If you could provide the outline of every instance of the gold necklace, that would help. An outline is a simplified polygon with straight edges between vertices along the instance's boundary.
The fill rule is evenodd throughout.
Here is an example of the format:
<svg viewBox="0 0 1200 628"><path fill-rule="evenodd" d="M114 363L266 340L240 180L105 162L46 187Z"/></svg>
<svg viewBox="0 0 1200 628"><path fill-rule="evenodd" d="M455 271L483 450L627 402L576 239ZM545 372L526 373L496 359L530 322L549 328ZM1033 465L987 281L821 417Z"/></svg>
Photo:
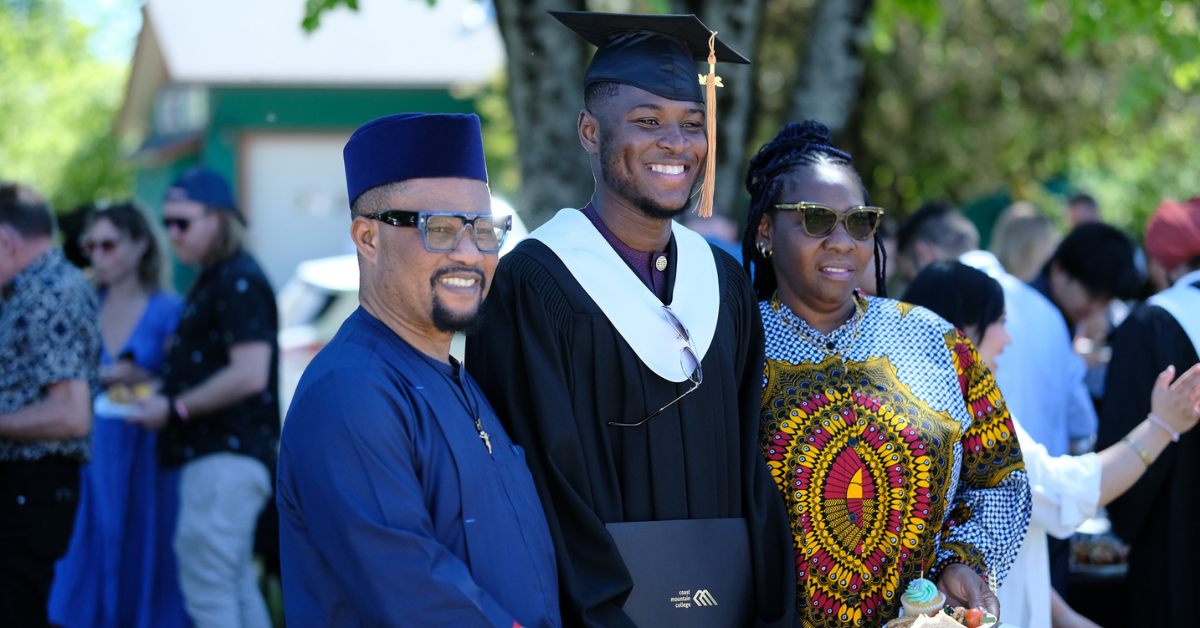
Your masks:
<svg viewBox="0 0 1200 628"><path fill-rule="evenodd" d="M842 351L836 350L832 340L824 346L804 333L790 320L784 317L781 311L781 301L776 290L769 302L772 309L780 321L790 328L802 339L806 341L825 354L830 357L838 357L845 365L846 361ZM861 330L861 323L865 315L865 310L855 297L854 300L856 312L852 337L845 349L845 353L849 352L858 338Z"/></svg>

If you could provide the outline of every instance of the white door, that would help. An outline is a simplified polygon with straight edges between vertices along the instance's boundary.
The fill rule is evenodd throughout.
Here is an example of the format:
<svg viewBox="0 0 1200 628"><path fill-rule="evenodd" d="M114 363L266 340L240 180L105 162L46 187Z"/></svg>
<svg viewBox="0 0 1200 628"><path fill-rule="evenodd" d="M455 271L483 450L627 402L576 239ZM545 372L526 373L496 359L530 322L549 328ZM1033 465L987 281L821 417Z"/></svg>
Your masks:
<svg viewBox="0 0 1200 628"><path fill-rule="evenodd" d="M347 133L255 133L244 136L241 148L241 183L243 204L250 223L250 248L269 278L277 292L293 274L300 263L307 260L354 252L349 230L351 221L345 182L342 150L351 135Z"/></svg>

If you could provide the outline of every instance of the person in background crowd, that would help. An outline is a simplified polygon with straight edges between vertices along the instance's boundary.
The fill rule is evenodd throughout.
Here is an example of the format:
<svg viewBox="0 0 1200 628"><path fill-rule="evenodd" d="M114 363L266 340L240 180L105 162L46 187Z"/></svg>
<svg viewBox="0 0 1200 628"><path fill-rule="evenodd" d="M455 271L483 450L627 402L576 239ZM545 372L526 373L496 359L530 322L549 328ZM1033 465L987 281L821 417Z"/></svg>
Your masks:
<svg viewBox="0 0 1200 628"><path fill-rule="evenodd" d="M1183 202L1164 200L1148 221L1145 237L1146 252L1166 271L1173 286L1136 308L1114 333L1098 445L1107 447L1122 438L1125 432L1151 410L1147 393L1154 386L1155 374L1172 364L1178 372L1197 364L1200 351L1200 197ZM1200 538L1195 533L1195 523L1200 514L1195 496L1200 493L1200 440L1192 433L1178 438L1130 491L1110 505L1109 512L1115 534L1131 545L1126 595L1129 625L1148 626L1182 625L1193 621L1195 592L1200 585Z"/></svg>
<svg viewBox="0 0 1200 628"><path fill-rule="evenodd" d="M93 394L99 391L100 338L95 292L79 270L67 261L60 249L53 244L54 220L47 202L31 188L0 181L0 625L18 628L40 628L47 625L47 605L56 562L67 550L73 529L80 487L80 465L88 460Z"/></svg>
<svg viewBox="0 0 1200 628"><path fill-rule="evenodd" d="M1001 214L994 227L989 248L1007 272L1027 283L1035 278L1053 254L1060 239L1053 221L1039 214L1031 203L1017 203Z"/></svg>
<svg viewBox="0 0 1200 628"><path fill-rule="evenodd" d="M140 413L129 417L130 421L158 432L159 465L168 468L181 467L179 516L174 541L186 610L197 628L268 627L269 619L251 556L257 518L271 494L280 426L277 392L277 313L273 290L258 264L242 247L244 224L226 180L209 170L195 166L179 177L167 193L163 221L178 259L201 270L187 294L177 331L171 338L162 369L163 385L161 393L139 403Z"/></svg>
<svg viewBox="0 0 1200 628"><path fill-rule="evenodd" d="M484 313L490 329L505 330L467 338L466 362L514 440L530 453L529 464L548 518L558 560L564 626L627 627L634 625L623 605L632 590L639 586L607 525L685 520L746 519L753 589L747 605L757 626L791 626L794 612L792 542L784 509L757 448L762 348L761 327L748 278L733 258L673 220L687 211L710 155L704 90L695 82L695 59L709 55L710 41L722 62L746 61L714 37L694 16L617 15L580 12L551 12L564 24L600 45L584 77L584 108L578 119L579 140L589 155L596 186L591 201L581 209L565 208L501 259ZM668 34L693 32L687 39Z"/></svg>
<svg viewBox="0 0 1200 628"><path fill-rule="evenodd" d="M1012 416L1033 494L1033 512L1029 532L1018 553L1007 581L997 592L1007 622L1026 628L1096 628L1094 623L1075 612L1049 584L1049 562L1045 533L1068 539L1079 525L1132 486L1148 468L1145 459L1154 460L1171 442L1171 431L1188 432L1200 418L1200 366L1194 366L1171 385L1175 369L1169 366L1159 374L1149 399L1155 418L1144 418L1119 442L1102 451L1078 456L1051 456L1022 428L1019 416ZM986 365L995 372L999 368L996 359L1010 340L1004 325L1004 292L998 281L982 272L956 261L939 261L927 266L909 286L903 301L928 308L964 332L977 348Z"/></svg>
<svg viewBox="0 0 1200 628"><path fill-rule="evenodd" d="M279 505L287 623L294 628L337 626L424 626L553 628L561 625L553 543L522 449L511 442L476 383L449 353L453 334L480 330L480 314L512 217L492 216L479 120L475 115L408 113L379 118L357 129L343 151L361 279L360 306L306 369L285 422L279 468ZM491 326L484 333L508 333Z"/></svg>
<svg viewBox="0 0 1200 628"><path fill-rule="evenodd" d="M953 206L941 200L930 200L922 204L915 212L904 219L897 230L896 253L894 260L897 264L897 271L905 283L910 282L926 266L934 261L955 258L963 253L979 249L980 240L978 231L974 224Z"/></svg>
<svg viewBox="0 0 1200 628"><path fill-rule="evenodd" d="M1011 413L1022 418L1024 428L1054 456L1067 455L1072 436L1086 437L1096 432L1096 413L1084 380L1087 366L1073 348L1066 321L1052 302L1033 287L1008 273L992 253L977 249L978 233L975 227L953 207L934 201L926 205L932 209L909 216L901 226L902 242L899 256L915 262L958 259L985 272L999 281L1004 291L1007 314L1007 329L1012 340L1011 345L997 360L1003 368L993 374ZM1069 544L1051 538L1052 582L1065 584ZM913 266L917 272L925 268Z"/></svg>
<svg viewBox="0 0 1200 628"><path fill-rule="evenodd" d="M1129 299L1135 297L1142 283L1135 261L1135 245L1132 239L1113 227L1100 223L1087 223L1075 228L1058 246L1048 262L1030 284L1057 307L1067 324L1069 337L1074 338L1076 326L1093 314L1106 308L1112 299Z"/></svg>
<svg viewBox="0 0 1200 628"><path fill-rule="evenodd" d="M880 626L897 615L905 588L923 572L944 593L949 605L983 609L1005 618L988 583L1002 584L1025 534L1031 511L1030 494L1019 445L1002 394L969 339L930 312L889 299L864 296L855 289L871 273L884 294L882 265L886 263L875 231L884 209L869 206L866 191L849 155L831 146L829 130L818 122L790 123L752 158L746 183L752 202L745 235L744 266L752 268L767 345L760 414L762 452L791 513L798 583L797 602L805 626Z"/></svg>
<svg viewBox="0 0 1200 628"><path fill-rule="evenodd" d="M72 264L82 269L88 268L91 263L83 249L83 238L91 215L97 208L93 205L82 205L66 213L59 213L56 217L57 226L61 237L63 253Z"/></svg>
<svg viewBox="0 0 1200 628"><path fill-rule="evenodd" d="M1098 204L1094 198L1087 194L1082 193L1074 195L1070 198L1067 204L1066 213L1067 219L1072 229L1084 224L1099 222L1101 221Z"/></svg>
<svg viewBox="0 0 1200 628"><path fill-rule="evenodd" d="M122 415L99 407L94 427L91 462L83 467L79 507L70 550L59 563L50 598L50 619L54 624L74 628L164 628L189 626L179 587L176 560L171 544L179 506L179 470L156 467L156 434L121 420ZM181 307L181 299L162 290L164 259L157 240L141 210L126 202L90 214L81 242L99 288L102 378L110 387L110 399L127 407L139 394L149 396L152 380L159 373L168 337L175 332Z"/></svg>
<svg viewBox="0 0 1200 628"><path fill-rule="evenodd" d="M738 227L736 222L723 215L715 214L707 218L703 218L690 212L682 221L685 226L702 236L709 243L717 246L731 255L740 255L740 242L738 242Z"/></svg>

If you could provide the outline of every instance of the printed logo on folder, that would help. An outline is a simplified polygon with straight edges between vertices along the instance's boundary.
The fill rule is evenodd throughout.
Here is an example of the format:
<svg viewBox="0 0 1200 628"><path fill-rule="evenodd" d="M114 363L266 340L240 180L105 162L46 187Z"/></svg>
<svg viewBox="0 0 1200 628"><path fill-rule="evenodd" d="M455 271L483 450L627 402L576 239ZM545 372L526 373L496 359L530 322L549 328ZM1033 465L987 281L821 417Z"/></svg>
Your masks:
<svg viewBox="0 0 1200 628"><path fill-rule="evenodd" d="M748 531L746 520L738 518L619 523L607 524L607 528L619 549L633 580L633 588L622 609L639 626L662 628L740 628L753 626L755 611ZM704 547L704 552L679 552L679 547ZM699 583L705 588L690 588Z"/></svg>

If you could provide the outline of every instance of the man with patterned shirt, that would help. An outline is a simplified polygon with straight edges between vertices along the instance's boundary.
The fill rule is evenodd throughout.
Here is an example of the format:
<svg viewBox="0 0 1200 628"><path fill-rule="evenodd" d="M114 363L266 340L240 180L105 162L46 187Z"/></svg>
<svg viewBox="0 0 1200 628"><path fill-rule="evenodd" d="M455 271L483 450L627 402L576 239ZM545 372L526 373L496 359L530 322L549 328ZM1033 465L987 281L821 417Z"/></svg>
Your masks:
<svg viewBox="0 0 1200 628"><path fill-rule="evenodd" d="M272 493L272 476L280 434L279 405L277 397L277 313L273 290L258 264L242 247L243 221L226 180L216 173L199 167L185 171L168 192L163 221L179 261L201 269L187 295L180 322L164 360L162 393L142 403L142 415L130 419L152 429L159 429L159 462L166 467L181 467L181 507L175 539L182 588L188 612L197 628L269 627L270 623L251 559L258 516Z"/></svg>
<svg viewBox="0 0 1200 628"><path fill-rule="evenodd" d="M79 466L89 458L92 393L97 389L100 351L97 304L92 286L53 243L54 221L46 201L28 187L0 182L0 626L46 626L47 600L53 578L55 561L65 553L71 536L80 486Z"/></svg>

